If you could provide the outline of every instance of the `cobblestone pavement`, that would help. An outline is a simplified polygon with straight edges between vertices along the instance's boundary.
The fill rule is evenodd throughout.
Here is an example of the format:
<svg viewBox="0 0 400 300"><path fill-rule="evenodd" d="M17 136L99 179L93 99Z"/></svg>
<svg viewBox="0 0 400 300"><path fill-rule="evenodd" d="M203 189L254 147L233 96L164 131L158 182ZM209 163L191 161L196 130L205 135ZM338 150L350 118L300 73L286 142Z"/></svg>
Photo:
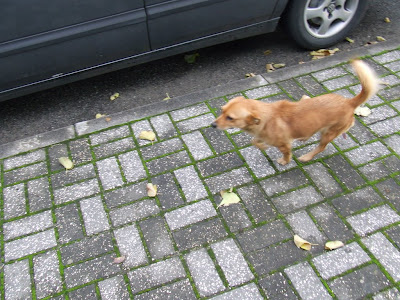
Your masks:
<svg viewBox="0 0 400 300"><path fill-rule="evenodd" d="M249 136L237 130L217 131L209 126L219 113L220 106L234 96L241 95L267 102L285 98L296 100L304 94L313 96L333 91L350 97L359 91L360 87L348 64L328 60L313 67L300 66L292 73L283 71L274 79L268 74L241 81L224 90L220 87L200 93L201 101L190 99L172 100L137 111L80 123L67 128L0 147L1 246L1 299L306 299L400 299L400 134L400 47L364 57L388 85L366 104L373 110L370 116L358 119L346 138L337 138L326 150L309 163L301 163L295 158L312 148L318 139L295 144L294 161L283 167L275 163L279 154L275 148L261 151L251 145ZM240 203L225 207L217 207L221 200L220 191L232 188L240 198ZM297 248L293 241L294 233L315 244L310 252ZM154 143L138 139L141 130L153 130L158 137ZM342 240L346 246L332 251L324 250L324 243L329 240ZM66 155L76 163L72 170L65 171L57 160ZM147 196L146 185L149 181L157 185L159 194L154 199ZM124 263L114 264L113 258L126 256Z"/></svg>

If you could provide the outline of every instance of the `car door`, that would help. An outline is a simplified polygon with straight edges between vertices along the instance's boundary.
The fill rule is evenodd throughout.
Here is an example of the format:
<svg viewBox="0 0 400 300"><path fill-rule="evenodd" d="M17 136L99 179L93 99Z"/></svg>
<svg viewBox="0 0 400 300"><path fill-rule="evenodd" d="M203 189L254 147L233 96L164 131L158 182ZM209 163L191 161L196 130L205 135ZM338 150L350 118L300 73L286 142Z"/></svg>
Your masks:
<svg viewBox="0 0 400 300"><path fill-rule="evenodd" d="M30 85L36 82L64 76L97 66L111 61L146 52L150 50L143 0L84 0L65 0L41 0L29 1L2 0L2 16L0 20L0 65L3 73L0 79L0 93L26 85Z"/></svg>
<svg viewBox="0 0 400 300"><path fill-rule="evenodd" d="M153 50L189 41L227 32L234 29L241 28L269 20L274 10L277 0L171 0L145 0L146 9L148 18L148 27L151 47Z"/></svg>

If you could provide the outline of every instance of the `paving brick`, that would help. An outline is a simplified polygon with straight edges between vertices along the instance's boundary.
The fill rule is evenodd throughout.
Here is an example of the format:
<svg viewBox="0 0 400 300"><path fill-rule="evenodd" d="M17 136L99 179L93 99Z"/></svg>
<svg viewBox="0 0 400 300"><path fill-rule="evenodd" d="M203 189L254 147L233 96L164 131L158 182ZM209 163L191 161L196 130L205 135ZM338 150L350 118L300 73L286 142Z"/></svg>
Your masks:
<svg viewBox="0 0 400 300"><path fill-rule="evenodd" d="M323 231L329 240L340 240L345 241L353 237L353 233L343 222L335 212L333 208L328 203L323 203L311 209L310 211Z"/></svg>
<svg viewBox="0 0 400 300"><path fill-rule="evenodd" d="M289 171L267 179L260 182L261 185L266 193L270 196L290 190L302 185L308 184L308 181L304 174L299 169L295 169Z"/></svg>
<svg viewBox="0 0 400 300"><path fill-rule="evenodd" d="M372 131L374 131L377 135L381 137L384 136L398 132L400 129L399 125L400 119L400 117L393 117L395 118L387 119L385 120L371 125L370 127Z"/></svg>
<svg viewBox="0 0 400 300"><path fill-rule="evenodd" d="M400 70L400 61L396 61L389 63L385 64L385 67L389 69L393 72L399 72Z"/></svg>
<svg viewBox="0 0 400 300"><path fill-rule="evenodd" d="M391 153L389 151L381 142L375 142L370 144L366 145L360 147L345 153L345 154L353 164L358 165L363 164L380 157Z"/></svg>
<svg viewBox="0 0 400 300"><path fill-rule="evenodd" d="M342 188L340 186L336 181L330 174L326 168L320 163L315 163L304 167L304 170L308 172L309 175L318 188L325 197L331 197L337 194L342 192Z"/></svg>
<svg viewBox="0 0 400 300"><path fill-rule="evenodd" d="M373 59L379 63L382 64L400 59L400 51L398 50L394 50L396 51L392 51L382 54L381 54L377 56L373 56Z"/></svg>
<svg viewBox="0 0 400 300"><path fill-rule="evenodd" d="M118 209L113 210L109 213L114 227L139 220L144 218L150 216L157 214L160 210L156 203L155 199L147 199L145 200L136 202L132 204L118 208Z"/></svg>
<svg viewBox="0 0 400 300"><path fill-rule="evenodd" d="M400 295L399 291L395 288L392 288L392 289L382 292L378 294L373 297L373 300L389 300L400 299Z"/></svg>
<svg viewBox="0 0 400 300"><path fill-rule="evenodd" d="M51 229L46 231L40 232L33 235L29 236L9 242L4 244L4 254L6 262L26 256L37 252L57 246L54 230L55 229Z"/></svg>
<svg viewBox="0 0 400 300"><path fill-rule="evenodd" d="M387 205L383 205L369 210L365 212L358 215L352 216L347 218L347 220L353 228L359 235L363 236L376 230L389 225L396 222L400 221L400 216Z"/></svg>
<svg viewBox="0 0 400 300"><path fill-rule="evenodd" d="M316 96L318 95L327 93L327 92L322 85L315 80L311 75L304 75L306 76L297 77L296 79L300 84L300 85L308 91L312 96Z"/></svg>
<svg viewBox="0 0 400 300"><path fill-rule="evenodd" d="M235 232L243 229L252 225L252 224L247 215L242 205L238 204L234 205L231 205L226 207L224 206L220 207L219 209L225 221L229 227L230 231ZM220 203L222 201L222 197L218 194L215 198L216 203Z"/></svg>
<svg viewBox="0 0 400 300"><path fill-rule="evenodd" d="M181 133L185 133L191 131L197 130L203 127L208 127L215 119L214 115L210 114L206 114L201 116L200 116L177 123L178 128Z"/></svg>
<svg viewBox="0 0 400 300"><path fill-rule="evenodd" d="M76 184L59 189L54 191L54 199L56 204L60 204L71 201L90 196L95 194L100 191L98 183L96 179L93 179Z"/></svg>
<svg viewBox="0 0 400 300"><path fill-rule="evenodd" d="M249 147L244 149L240 150L241 155L243 156L250 168L253 172L255 176L259 178L274 174L276 172L267 159L260 150L254 147Z"/></svg>
<svg viewBox="0 0 400 300"><path fill-rule="evenodd" d="M387 75L383 77L381 77L381 80L386 84L384 85L391 86L396 85L400 83L400 79L397 76L390 74L388 75Z"/></svg>
<svg viewBox="0 0 400 300"><path fill-rule="evenodd" d="M34 163L45 160L46 156L44 149L41 149L36 151L25 154L20 155L5 159L3 163L5 171L25 165Z"/></svg>
<svg viewBox="0 0 400 300"><path fill-rule="evenodd" d="M316 300L321 299L332 299L332 298L324 287L324 286L311 267L307 262L304 262L285 269L285 272L296 289L301 297L304 299Z"/></svg>
<svg viewBox="0 0 400 300"><path fill-rule="evenodd" d="M380 263L392 277L396 282L400 280L400 254L399 250L388 241L382 233L379 232L371 236L362 240L362 241L367 247L370 252L377 258Z"/></svg>
<svg viewBox="0 0 400 300"><path fill-rule="evenodd" d="M161 173L166 171L175 169L191 163L191 160L186 151L181 151L176 153L153 160L146 163L149 172L153 175Z"/></svg>
<svg viewBox="0 0 400 300"><path fill-rule="evenodd" d="M36 288L36 297L43 298L50 295L62 291L62 281L59 268L57 253L55 251L51 251L44 254L42 254L33 258L34 274L34 280Z"/></svg>
<svg viewBox="0 0 400 300"><path fill-rule="evenodd" d="M124 139L108 143L99 145L99 146L93 148L93 151L97 159L98 159L109 156L119 153L132 149L136 148L132 138L133 137L129 137Z"/></svg>
<svg viewBox="0 0 400 300"><path fill-rule="evenodd" d="M135 267L147 263L147 258L145 250L140 237L139 232L134 224L115 230L114 232L117 243L119 248L120 254L126 257L126 260L122 263L126 267Z"/></svg>
<svg viewBox="0 0 400 300"><path fill-rule="evenodd" d="M219 219L212 219L207 221L195 224L187 228L176 230L178 231L173 232L173 237L179 250L182 251L195 247L203 245L206 243L212 242L218 240L227 235L224 227Z"/></svg>
<svg viewBox="0 0 400 300"><path fill-rule="evenodd" d="M390 107L388 105L384 105L372 109L372 113L367 117L363 118L363 122L366 124L372 124L381 121L385 120L398 114Z"/></svg>
<svg viewBox="0 0 400 300"><path fill-rule="evenodd" d="M292 233L289 231L281 220L277 220L272 222L237 235L238 242L245 253L248 253L259 249L264 248L281 241L292 237Z"/></svg>
<svg viewBox="0 0 400 300"><path fill-rule="evenodd" d="M146 289L161 285L174 280L185 277L186 275L185 271L179 259L175 257L167 260L163 261L144 267L135 270L128 273L128 276L130 280L133 293L137 293Z"/></svg>
<svg viewBox="0 0 400 300"><path fill-rule="evenodd" d="M74 300L95 300L99 299L97 297L96 290L94 284L86 286L85 286L81 288L71 291L68 293L69 299Z"/></svg>
<svg viewBox="0 0 400 300"><path fill-rule="evenodd" d="M191 133L183 135L182 134L182 138L184 142L187 146L191 154L196 161L199 160L204 159L213 155L213 154L209 146L202 135L199 131L196 131Z"/></svg>
<svg viewBox="0 0 400 300"><path fill-rule="evenodd" d="M175 253L172 241L166 228L166 224L163 218L159 217L155 217L140 222L139 224L145 240L147 248L150 253L151 257L156 260Z"/></svg>
<svg viewBox="0 0 400 300"><path fill-rule="evenodd" d="M390 282L379 269L376 265L370 265L355 271L340 278L333 280L329 285L333 292L334 292L338 299L364 299L367 295L372 294L390 285Z"/></svg>
<svg viewBox="0 0 400 300"><path fill-rule="evenodd" d="M118 164L116 158L112 157L99 161L98 160L96 164L97 166L99 175L102 185L105 190L112 189L119 186L123 185L123 181Z"/></svg>
<svg viewBox="0 0 400 300"><path fill-rule="evenodd" d="M171 230L175 230L201 221L213 217L217 215L217 214L210 200L204 200L166 213L165 216L167 222Z"/></svg>
<svg viewBox="0 0 400 300"><path fill-rule="evenodd" d="M92 260L86 261L80 264L74 265L70 267L64 269L65 283L67 288L69 289L75 286L82 285L92 281L97 280L101 278L107 277L117 273L121 270L118 265L113 263L113 258L109 255L105 255Z"/></svg>
<svg viewBox="0 0 400 300"><path fill-rule="evenodd" d="M272 275L263 278L263 279L259 280L259 284L262 288L268 299L284 300L294 300L298 299L298 298L293 291L288 283L286 279L281 272L277 272Z"/></svg>
<svg viewBox="0 0 400 300"><path fill-rule="evenodd" d="M346 271L368 262L370 259L368 256L356 242L347 245L334 251L325 253L319 256L312 259L315 266L323 279L328 279L332 277L336 276Z"/></svg>
<svg viewBox="0 0 400 300"><path fill-rule="evenodd" d="M208 195L203 185L203 184L193 166L189 166L184 168L174 171L174 174L179 183L182 190L188 202L193 201L206 197Z"/></svg>
<svg viewBox="0 0 400 300"><path fill-rule="evenodd" d="M247 146L251 144L252 137L248 134L244 132L241 132L238 134L231 135L231 137L234 142L238 148L241 148Z"/></svg>
<svg viewBox="0 0 400 300"><path fill-rule="evenodd" d="M279 83L279 85L286 93L286 94L294 100L296 101L300 99L302 96L307 94L307 92L299 86L295 80L294 79L290 79Z"/></svg>
<svg viewBox="0 0 400 300"><path fill-rule="evenodd" d="M297 167L297 163L293 160L291 160L288 164L284 165L282 165L277 162L279 158L283 157L282 156L282 153L275 147L271 147L267 149L266 148L265 152L270 158L273 162L278 171L284 171Z"/></svg>
<svg viewBox="0 0 400 300"><path fill-rule="evenodd" d="M217 300L225 300L238 299L255 300L259 300L263 299L263 298L259 292L256 285L254 283L250 283L250 284L237 288L221 295L212 298L210 299Z"/></svg>
<svg viewBox="0 0 400 300"><path fill-rule="evenodd" d="M300 189L294 191L272 199L272 201L277 209L282 213L288 213L295 210L305 207L311 204L317 203L323 200L323 198L320 194L316 192L314 188L310 186Z"/></svg>
<svg viewBox="0 0 400 300"><path fill-rule="evenodd" d="M50 167L51 171L63 170L64 168L59 161L60 156L61 157L69 157L68 153L68 149L66 144L56 144L58 145L51 146L48 150L49 159L50 163Z"/></svg>
<svg viewBox="0 0 400 300"><path fill-rule="evenodd" d="M23 215L26 213L26 205L25 192L25 188L23 183L9 187L4 188L3 191L4 199L3 197L4 205L4 219L8 219Z"/></svg>
<svg viewBox="0 0 400 300"><path fill-rule="evenodd" d="M51 211L44 211L44 212L4 224L3 227L4 240L6 241L14 238L32 233L39 231L42 231L49 228L53 226L52 216Z"/></svg>
<svg viewBox="0 0 400 300"><path fill-rule="evenodd" d="M278 94L282 93L282 90L275 84L270 84L272 85L268 85L249 90L245 92L246 96L251 99L256 99L266 97L271 95Z"/></svg>
<svg viewBox="0 0 400 300"><path fill-rule="evenodd" d="M69 146L71 155L72 157L72 161L77 165L87 162L91 161L92 159L91 151L90 150L90 146L87 138L84 138L69 142Z"/></svg>
<svg viewBox="0 0 400 300"><path fill-rule="evenodd" d="M164 139L169 138L176 135L177 133L175 128L168 115L167 114L163 114L163 115L156 116L151 118L150 121L157 133L160 138L160 139Z"/></svg>
<svg viewBox="0 0 400 300"><path fill-rule="evenodd" d="M350 85L354 84L358 82L358 80L351 75L344 75L344 76L329 80L323 82L323 84L328 90L333 91Z"/></svg>
<svg viewBox="0 0 400 300"><path fill-rule="evenodd" d="M213 129L215 128L205 128L201 130L203 134L206 138L210 144L212 148L218 154L226 152L231 150L235 148L234 147L231 141L229 140L224 131Z"/></svg>
<svg viewBox="0 0 400 300"><path fill-rule="evenodd" d="M184 299L187 300L196 299L195 295L188 280L183 280L167 285L161 287L145 293L135 296L135 299L140 300L154 300L158 299L175 300L180 300Z"/></svg>
<svg viewBox="0 0 400 300"><path fill-rule="evenodd" d="M161 205L161 209L168 209L176 207L184 203L181 195L175 183L173 175L170 173L166 173L153 178L152 179L152 183L156 185L159 191L161 191L157 196L159 201Z"/></svg>
<svg viewBox="0 0 400 300"><path fill-rule="evenodd" d="M254 277L249 268L246 261L243 256L238 247L235 243L233 239L230 239L210 245L215 255L217 262L221 268L230 287L242 284L253 279Z"/></svg>
<svg viewBox="0 0 400 300"><path fill-rule="evenodd" d="M3 177L4 181L4 185L9 185L18 182L23 181L43 175L47 174L47 167L45 162L40 162L35 164L24 167L18 169L14 169L10 171L4 173Z"/></svg>
<svg viewBox="0 0 400 300"><path fill-rule="evenodd" d="M336 153L337 151L333 145L331 144L333 143L329 143L324 151L318 154L313 158L314 160L331 155ZM317 144L311 144L313 145L309 145L302 148L294 151L294 153L293 153L295 157L300 157L305 154L310 152L315 148L317 147Z"/></svg>
<svg viewBox="0 0 400 300"><path fill-rule="evenodd" d="M253 181L251 176L246 168L242 167L242 168L232 170L221 174L216 176L205 179L205 181L208 186L210 190L213 194L220 192L220 191L229 189L233 187L241 185Z"/></svg>
<svg viewBox="0 0 400 300"><path fill-rule="evenodd" d="M304 259L308 255L304 251L296 247L292 240L289 241L276 246L262 249L252 253L248 255L248 260L252 265L259 276L270 273L270 272L280 268L291 264L297 261Z"/></svg>
<svg viewBox="0 0 400 300"><path fill-rule="evenodd" d="M191 117L203 114L209 112L209 110L207 106L203 103L195 105L194 105L170 112L171 116L174 121L180 121L184 119L187 119Z"/></svg>
<svg viewBox="0 0 400 300"><path fill-rule="evenodd" d="M55 213L57 221L57 227L58 231L59 241L62 244L66 243L83 238L83 231L78 210L77 205L74 203L62 207L56 208Z"/></svg>
<svg viewBox="0 0 400 300"><path fill-rule="evenodd" d="M199 170L202 177L207 177L219 173L235 168L242 166L243 162L236 152L232 152L234 153L229 153L210 159L200 162L197 165Z"/></svg>
<svg viewBox="0 0 400 300"><path fill-rule="evenodd" d="M396 86L394 87L390 87L392 88L385 89L379 92L379 95L384 99L387 101L398 100L400 91L400 86Z"/></svg>
<svg viewBox="0 0 400 300"><path fill-rule="evenodd" d="M141 182L136 184L124 187L105 193L104 192L104 197L108 208L112 208L135 201L147 196L146 189L147 182Z"/></svg>
<svg viewBox="0 0 400 300"><path fill-rule="evenodd" d="M79 201L86 232L87 235L92 235L109 229L110 227L104 208L101 198L99 196Z"/></svg>
<svg viewBox="0 0 400 300"><path fill-rule="evenodd" d="M96 177L96 174L94 168L92 164L87 164L82 166L73 168L72 170L64 171L54 174L51 176L51 180L53 188L57 189L58 188L78 182L86 179L90 179Z"/></svg>
<svg viewBox="0 0 400 300"><path fill-rule="evenodd" d="M150 122L147 120L141 120L143 121L139 121L132 124L131 127L139 145L141 146L151 144L155 142L147 140L141 139L139 139L140 133L143 131L153 131L153 129L151 126ZM156 139L157 141L157 136Z"/></svg>
<svg viewBox="0 0 400 300"><path fill-rule="evenodd" d="M205 249L200 249L185 255L185 259L197 289L201 297L210 296L225 289L224 285L218 274L218 273L212 260Z"/></svg>
<svg viewBox="0 0 400 300"><path fill-rule="evenodd" d="M181 140L177 138L174 138L169 140L161 142L141 148L141 154L142 152L143 159L147 160L158 157L184 149L183 144Z"/></svg>
<svg viewBox="0 0 400 300"><path fill-rule="evenodd" d="M29 260L21 260L23 261L18 261L12 264L8 264L4 266L4 291L5 299L32 299L31 290L31 282L29 266Z"/></svg>
<svg viewBox="0 0 400 300"><path fill-rule="evenodd" d="M337 137L333 142L334 144L342 150L345 150L359 145L350 137L347 133L345 139L342 135L342 137Z"/></svg>
<svg viewBox="0 0 400 300"><path fill-rule="evenodd" d="M319 71L312 73L312 76L316 78L319 81L324 81L330 79L334 77L337 77L348 74L346 70L345 70L341 67L337 67L333 68L327 69L320 71Z"/></svg>
<svg viewBox="0 0 400 300"><path fill-rule="evenodd" d="M127 125L115 128L109 130L94 134L90 136L90 140L92 145L98 145L104 143L106 143L113 140L125 137L130 135L130 131L128 126L125 126Z"/></svg>
<svg viewBox="0 0 400 300"><path fill-rule="evenodd" d="M356 119L354 125L349 131L349 132L360 144L364 144L375 138L375 136L363 125L357 120Z"/></svg>
<svg viewBox="0 0 400 300"><path fill-rule="evenodd" d="M369 181L373 181L386 177L391 173L390 171L383 162L383 160L379 161L377 161L366 165L358 169L363 173L363 174Z"/></svg>
<svg viewBox="0 0 400 300"><path fill-rule="evenodd" d="M358 186L365 184L365 182L363 179L344 158L340 154L330 158L325 161L331 171L333 171L337 178L346 186L350 189L354 189Z"/></svg>
<svg viewBox="0 0 400 300"><path fill-rule="evenodd" d="M400 198L398 197L400 189L400 186L391 178L376 184L376 186L386 199L388 199L399 211L400 209Z"/></svg>
<svg viewBox="0 0 400 300"><path fill-rule="evenodd" d="M383 162L384 164L391 174L394 173L398 172L399 169L400 171L400 159L393 155L394 156L390 156L383 159Z"/></svg>
<svg viewBox="0 0 400 300"><path fill-rule="evenodd" d="M386 231L388 235L395 244L400 248L400 225L398 225L393 227L392 227Z"/></svg>
<svg viewBox="0 0 400 300"><path fill-rule="evenodd" d="M133 151L123 154L118 157L126 180L129 182L133 182L143 178L146 177L146 173L140 158L137 152L138 151Z"/></svg>
<svg viewBox="0 0 400 300"><path fill-rule="evenodd" d="M99 288L102 299L117 300L126 300L130 299L130 298L124 279L122 275L117 275L117 276L110 278L104 280L99 282Z"/></svg>
<svg viewBox="0 0 400 300"><path fill-rule="evenodd" d="M109 232L105 232L98 235L93 236L84 238L76 242L65 246L60 249L62 262L65 265L73 264L74 263L85 260L98 255L113 251L114 250L112 238L111 234Z"/></svg>

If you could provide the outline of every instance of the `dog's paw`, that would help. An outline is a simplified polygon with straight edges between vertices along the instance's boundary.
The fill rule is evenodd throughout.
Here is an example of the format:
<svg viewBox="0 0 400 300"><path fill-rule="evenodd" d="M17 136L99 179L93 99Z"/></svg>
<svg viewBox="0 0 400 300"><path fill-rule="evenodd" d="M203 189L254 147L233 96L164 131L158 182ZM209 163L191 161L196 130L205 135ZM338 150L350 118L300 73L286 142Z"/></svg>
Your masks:
<svg viewBox="0 0 400 300"><path fill-rule="evenodd" d="M281 165L285 165L289 163L289 161L287 161L282 157L278 159L277 162Z"/></svg>
<svg viewBox="0 0 400 300"><path fill-rule="evenodd" d="M302 162L306 162L310 161L313 157L313 156L306 154L298 158L298 160Z"/></svg>

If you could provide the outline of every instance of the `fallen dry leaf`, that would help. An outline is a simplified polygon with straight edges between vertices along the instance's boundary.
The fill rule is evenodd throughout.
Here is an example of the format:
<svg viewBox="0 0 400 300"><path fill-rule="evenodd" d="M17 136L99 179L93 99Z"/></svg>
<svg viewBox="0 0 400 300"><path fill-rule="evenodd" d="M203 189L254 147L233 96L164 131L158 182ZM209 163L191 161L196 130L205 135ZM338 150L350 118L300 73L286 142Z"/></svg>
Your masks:
<svg viewBox="0 0 400 300"><path fill-rule="evenodd" d="M222 199L221 203L216 207L218 208L222 206L228 206L232 204L238 203L240 202L240 198L234 193L233 194L232 189L228 190L230 191L222 191L220 192Z"/></svg>
<svg viewBox="0 0 400 300"><path fill-rule="evenodd" d="M112 101L118 98L120 95L119 93L114 93L114 94L110 96L110 100Z"/></svg>
<svg viewBox="0 0 400 300"><path fill-rule="evenodd" d="M354 40L348 37L347 37L344 39L350 43L354 43Z"/></svg>
<svg viewBox="0 0 400 300"><path fill-rule="evenodd" d="M360 106L355 109L354 114L357 114L355 115L366 117L370 115L371 114L371 110L367 107L362 107Z"/></svg>
<svg viewBox="0 0 400 300"><path fill-rule="evenodd" d="M387 17L383 20L387 23L390 23L392 21Z"/></svg>
<svg viewBox="0 0 400 300"><path fill-rule="evenodd" d="M309 242L303 239L299 236L298 235L294 235L294 242L297 247L308 251L310 250L312 245L318 245L316 244L312 244Z"/></svg>
<svg viewBox="0 0 400 300"><path fill-rule="evenodd" d="M376 37L377 41L382 42L387 40L385 38L381 36L378 36Z"/></svg>
<svg viewBox="0 0 400 300"><path fill-rule="evenodd" d="M379 43L376 41L371 41L367 42L364 46L373 45Z"/></svg>
<svg viewBox="0 0 400 300"><path fill-rule="evenodd" d="M111 121L111 117L107 117L105 118L106 122L107 122Z"/></svg>
<svg viewBox="0 0 400 300"><path fill-rule="evenodd" d="M139 137L139 139L147 140L152 141L154 141L156 137L155 133L152 131L141 131Z"/></svg>
<svg viewBox="0 0 400 300"><path fill-rule="evenodd" d="M185 61L190 64L196 63L195 62L197 58L198 57L200 56L199 53L196 53L192 54L188 54L184 56Z"/></svg>
<svg viewBox="0 0 400 300"><path fill-rule="evenodd" d="M253 73L248 73L244 75L248 78L250 77L254 77L257 76Z"/></svg>
<svg viewBox="0 0 400 300"><path fill-rule="evenodd" d="M119 264L125 261L126 257L124 256L119 256L121 257L117 257L113 259L113 263L115 264Z"/></svg>
<svg viewBox="0 0 400 300"><path fill-rule="evenodd" d="M151 183L148 183L146 187L147 187L147 192L149 197L155 197L157 194L157 186Z"/></svg>
<svg viewBox="0 0 400 300"><path fill-rule="evenodd" d="M103 114L97 113L99 114L96 114L95 118L96 116L96 119L102 118L106 116L107 115Z"/></svg>
<svg viewBox="0 0 400 300"><path fill-rule="evenodd" d="M340 241L330 241L325 244L325 249L328 250L332 250L337 249L344 246L344 243Z"/></svg>
<svg viewBox="0 0 400 300"><path fill-rule="evenodd" d="M167 98L166 96L163 100L165 101L166 100L170 100L171 98L167 92L166 94Z"/></svg>
<svg viewBox="0 0 400 300"><path fill-rule="evenodd" d="M69 170L73 168L74 166L73 162L67 157L60 157L59 160L60 164L67 170Z"/></svg>
<svg viewBox="0 0 400 300"><path fill-rule="evenodd" d="M273 67L273 64L266 64L266 69L268 73L271 72L272 72L276 69Z"/></svg>
<svg viewBox="0 0 400 300"><path fill-rule="evenodd" d="M280 63L276 64L273 64L273 67L276 69L282 68L286 66L284 65L286 64Z"/></svg>
<svg viewBox="0 0 400 300"><path fill-rule="evenodd" d="M271 50L267 50L263 52L265 54L263 55L268 55L272 53L272 51Z"/></svg>
<svg viewBox="0 0 400 300"><path fill-rule="evenodd" d="M312 60L318 59L335 54L337 52L341 50L339 48L335 48L333 49L321 49L314 51L310 52L310 56L311 54L313 56Z"/></svg>

